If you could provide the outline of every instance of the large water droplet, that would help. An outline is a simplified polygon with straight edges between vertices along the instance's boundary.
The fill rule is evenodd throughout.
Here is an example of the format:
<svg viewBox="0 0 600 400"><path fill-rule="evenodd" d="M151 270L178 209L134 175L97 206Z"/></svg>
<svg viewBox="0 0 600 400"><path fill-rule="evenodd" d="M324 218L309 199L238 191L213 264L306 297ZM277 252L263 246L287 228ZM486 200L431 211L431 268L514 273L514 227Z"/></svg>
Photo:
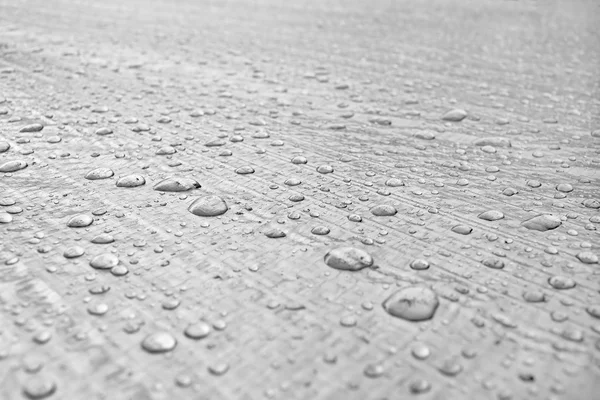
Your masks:
<svg viewBox="0 0 600 400"><path fill-rule="evenodd" d="M107 179L113 176L114 176L114 172L109 168L98 168L88 172L85 176L85 179L92 180L96 180Z"/></svg>
<svg viewBox="0 0 600 400"><path fill-rule="evenodd" d="M221 215L228 211L228 207L225 201L221 197L214 195L207 195L209 196L204 196L197 199L188 207L188 211L195 215L200 216L209 217Z"/></svg>
<svg viewBox="0 0 600 400"><path fill-rule="evenodd" d="M44 399L53 395L57 388L55 381L51 378L43 375L37 375L32 378L26 382L23 388L23 393L28 399L35 400Z"/></svg>
<svg viewBox="0 0 600 400"><path fill-rule="evenodd" d="M171 351L176 347L177 341L174 336L167 332L161 331L150 334L144 338L141 344L143 349L150 353L163 353Z"/></svg>
<svg viewBox="0 0 600 400"><path fill-rule="evenodd" d="M560 218L556 216L549 214L540 214L523 222L520 224L528 229L540 231L542 232L555 229L559 227L562 223Z"/></svg>
<svg viewBox="0 0 600 400"><path fill-rule="evenodd" d="M455 225L451 230L456 233L464 235L466 235L470 234L473 230L474 229L470 227L465 225Z"/></svg>
<svg viewBox="0 0 600 400"><path fill-rule="evenodd" d="M6 173L19 171L27 167L28 165L27 161L21 160L12 160L14 161L10 161L3 163L0 167L0 172Z"/></svg>
<svg viewBox="0 0 600 400"><path fill-rule="evenodd" d="M146 181L144 177L140 175L136 174L131 174L133 175L128 175L121 178L117 180L116 185L118 187L124 187L128 188L137 187L144 185L145 185Z"/></svg>
<svg viewBox="0 0 600 400"><path fill-rule="evenodd" d="M119 264L119 258L115 255L111 253L103 253L94 257L90 262L90 266L96 269L111 269Z"/></svg>
<svg viewBox="0 0 600 400"><path fill-rule="evenodd" d="M439 305L439 301L437 295L430 289L423 287L411 287L402 289L393 294L384 301L383 307L390 315L410 321L420 321L427 320L432 318Z"/></svg>
<svg viewBox="0 0 600 400"><path fill-rule="evenodd" d="M414 270L424 270L429 269L430 265L428 261L424 259L414 259L410 264L410 268Z"/></svg>
<svg viewBox="0 0 600 400"><path fill-rule="evenodd" d="M72 217L71 217L67 223L67 227L78 228L90 226L93 222L93 218L90 216L86 214L80 214Z"/></svg>
<svg viewBox="0 0 600 400"><path fill-rule="evenodd" d="M184 334L189 338L197 340L207 337L211 331L211 327L207 322L201 321L190 325L185 329Z"/></svg>
<svg viewBox="0 0 600 400"><path fill-rule="evenodd" d="M77 246L73 246L68 248L63 252L63 256L66 258L76 258L81 256L85 254L85 250L81 247Z"/></svg>
<svg viewBox="0 0 600 400"><path fill-rule="evenodd" d="M478 218L489 221L494 221L499 220L504 218L504 214L501 211L497 210L488 210L478 215Z"/></svg>
<svg viewBox="0 0 600 400"><path fill-rule="evenodd" d="M356 271L373 265L373 258L366 252L360 249L349 247L341 247L329 251L324 258L325 263L330 267L341 270Z"/></svg>
<svg viewBox="0 0 600 400"><path fill-rule="evenodd" d="M459 122L463 120L463 119L467 117L467 113L465 110L461 109L454 109L445 113L441 118L442 120L446 121Z"/></svg>
<svg viewBox="0 0 600 400"><path fill-rule="evenodd" d="M576 256L582 263L587 264L597 264L599 260L598 256L597 255L593 253L588 251L584 251L577 254Z"/></svg>
<svg viewBox="0 0 600 400"><path fill-rule="evenodd" d="M328 174L333 172L334 170L332 166L330 165L321 165L316 168L317 172L321 173L322 174Z"/></svg>
<svg viewBox="0 0 600 400"><path fill-rule="evenodd" d="M576 284L574 280L568 277L562 276L554 276L548 279L548 283L554 288L559 290L563 290L570 289L576 286Z"/></svg>
<svg viewBox="0 0 600 400"><path fill-rule="evenodd" d="M164 180L156 184L153 188L154 190L168 192L180 192L187 191L199 188L202 186L195 180L190 178L180 177L173 177Z"/></svg>
<svg viewBox="0 0 600 400"><path fill-rule="evenodd" d="M27 125L21 128L20 131L20 132L24 133L28 133L37 132L41 131L44 127L43 125L38 123L34 123L34 124Z"/></svg>
<svg viewBox="0 0 600 400"><path fill-rule="evenodd" d="M388 205L383 204L381 205L377 205L371 208L370 210L373 215L378 216L391 216L396 215L397 211L394 206Z"/></svg>

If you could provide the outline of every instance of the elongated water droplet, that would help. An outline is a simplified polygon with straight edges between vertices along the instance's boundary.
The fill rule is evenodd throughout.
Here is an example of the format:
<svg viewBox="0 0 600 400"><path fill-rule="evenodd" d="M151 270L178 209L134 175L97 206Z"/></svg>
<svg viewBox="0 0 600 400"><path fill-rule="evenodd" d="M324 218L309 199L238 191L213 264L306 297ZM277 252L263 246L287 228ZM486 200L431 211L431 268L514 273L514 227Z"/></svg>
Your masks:
<svg viewBox="0 0 600 400"><path fill-rule="evenodd" d="M372 266L374 261L372 257L366 251L351 247L341 247L329 251L324 258L325 263L330 267L341 270L355 271Z"/></svg>

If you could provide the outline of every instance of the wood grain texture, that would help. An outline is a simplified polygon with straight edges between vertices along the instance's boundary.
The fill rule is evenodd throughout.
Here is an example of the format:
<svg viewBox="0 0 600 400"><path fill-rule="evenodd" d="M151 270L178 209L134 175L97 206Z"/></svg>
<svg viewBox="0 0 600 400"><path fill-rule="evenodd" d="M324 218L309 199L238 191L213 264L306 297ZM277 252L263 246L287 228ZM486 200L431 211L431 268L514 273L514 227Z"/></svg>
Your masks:
<svg viewBox="0 0 600 400"><path fill-rule="evenodd" d="M600 321L586 310L600 304L598 265L579 261L580 252L600 253L598 226L600 127L598 2L589 0L508 1L474 0L388 1L170 0L84 1L0 0L0 140L11 144L0 161L26 160L28 168L0 175L0 197L15 199L15 205L0 206L13 220L0 226L0 399L21 399L27 386L45 381L57 385L51 399L477 399L596 399L600 390ZM413 285L429 286L441 300L433 320L416 323L389 316L380 304L396 290ZM355 272L330 269L322 259L330 249L342 246L360 247L374 257L375 266ZM223 197L230 208L223 216L202 218L186 210L198 196L209 194ZM158 331L167 331L179 341L172 352L151 355L140 347L145 336ZM172 176L196 179L203 187L186 193L160 193L151 187ZM89 266L92 257L106 252L115 254L130 272L122 277ZM561 227L545 233L521 227L524 220L545 212L562 218ZM213 327L208 337L195 341L184 336L187 325L203 320ZM133 188L116 187L116 178L131 174L143 175L147 184ZM69 229L66 222L75 214L95 215L92 226ZM83 178L88 171L102 167L114 170L114 178L94 181ZM575 280L575 288L557 291L547 281L555 275ZM453 108L468 111L463 122L446 122L440 117ZM399 211L393 217L374 216L369 209L385 203ZM505 219L490 222L476 217L485 210L500 210ZM85 255L67 260L62 253L72 245L85 248ZM426 393L411 394L411 385L422 379L432 386ZM432 351L423 361L410 353L421 342ZM427 259L430 269L417 271L408 266L415 258ZM485 148L476 140L500 137L510 141L510 148L497 141ZM114 243L96 244L91 240L102 233L114 236ZM33 122L45 126L41 132L19 132ZM275 228L287 233L284 238L272 239L264 234ZM487 268L483 260L502 260L504 269ZM459 224L473 229L467 236L451 230ZM543 302L524 301L524 293L545 297ZM109 306L104 316L89 312L100 304ZM169 156L155 153L167 145L177 150ZM333 174L316 172L321 165L333 166ZM327 227L329 235L314 235L314 227ZM235 169L250 166L254 174L240 175ZM512 197L501 194L507 186L519 192ZM571 184L571 192L556 190L558 184ZM298 156L307 157L306 165L290 162ZM403 181L403 186L385 185L392 178ZM295 187L284 183L292 177L302 182ZM98 128L110 128L112 134L96 135ZM351 221L350 214L361 215L362 222Z"/></svg>

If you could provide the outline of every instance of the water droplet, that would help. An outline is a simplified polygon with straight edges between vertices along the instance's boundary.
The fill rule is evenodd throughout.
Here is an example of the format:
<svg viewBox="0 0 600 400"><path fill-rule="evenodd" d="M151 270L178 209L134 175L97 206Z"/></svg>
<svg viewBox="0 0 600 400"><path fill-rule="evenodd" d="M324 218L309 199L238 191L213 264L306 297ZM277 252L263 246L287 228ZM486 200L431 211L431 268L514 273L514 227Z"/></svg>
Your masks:
<svg viewBox="0 0 600 400"><path fill-rule="evenodd" d="M207 337L211 331L211 327L207 322L201 321L190 325L185 329L184 334L189 338L197 340Z"/></svg>
<svg viewBox="0 0 600 400"><path fill-rule="evenodd" d="M432 318L439 305L439 301L437 295L430 289L423 287L409 287L398 291L386 299L383 304L383 308L392 316L411 321L420 321L427 320Z"/></svg>
<svg viewBox="0 0 600 400"><path fill-rule="evenodd" d="M417 359L422 360L426 359L430 356L431 352L430 348L429 347L422 343L417 343L412 346L411 350L411 354Z"/></svg>
<svg viewBox="0 0 600 400"><path fill-rule="evenodd" d="M99 304L90 305L88 308L88 313L92 315L99 316L101 316L105 314L109 309L108 305L103 303L99 303Z"/></svg>
<svg viewBox="0 0 600 400"><path fill-rule="evenodd" d="M229 369L229 365L226 363L218 363L214 365L210 365L208 368L209 373L216 376L220 376L225 374Z"/></svg>
<svg viewBox="0 0 600 400"><path fill-rule="evenodd" d="M111 268L111 274L115 276L123 276L128 274L129 272L128 268L126 266L122 265L118 265Z"/></svg>
<svg viewBox="0 0 600 400"><path fill-rule="evenodd" d="M291 161L294 164L307 164L307 160L306 157L302 156L296 156L292 158Z"/></svg>
<svg viewBox="0 0 600 400"><path fill-rule="evenodd" d="M137 187L144 185L145 185L146 181L144 177L140 175L134 174L130 175L128 175L121 178L117 180L116 185L118 187L124 187L128 188Z"/></svg>
<svg viewBox="0 0 600 400"><path fill-rule="evenodd" d="M316 168L316 171L322 174L328 174L333 172L334 170L332 166L330 165L321 165Z"/></svg>
<svg viewBox="0 0 600 400"><path fill-rule="evenodd" d="M567 193L573 191L573 186L567 183L561 183L556 186L556 190L560 192Z"/></svg>
<svg viewBox="0 0 600 400"><path fill-rule="evenodd" d="M482 264L487 267L489 268L496 269L503 269L505 265L503 261L498 259L492 258L487 258L483 260L482 259Z"/></svg>
<svg viewBox="0 0 600 400"><path fill-rule="evenodd" d="M92 243L97 244L109 244L115 241L114 237L111 235L107 233L102 233L102 234L95 236L91 241Z"/></svg>
<svg viewBox="0 0 600 400"><path fill-rule="evenodd" d="M104 136L109 135L113 133L113 130L107 127L104 127L97 129L95 132L96 135Z"/></svg>
<svg viewBox="0 0 600 400"><path fill-rule="evenodd" d="M357 271L373 265L373 258L366 251L351 247L341 247L329 251L324 258L325 264L332 268L342 270L353 271Z"/></svg>
<svg viewBox="0 0 600 400"><path fill-rule="evenodd" d="M555 216L550 214L540 214L521 223L521 225L527 228L527 229L540 231L542 232L555 229L559 227L562 223L560 217Z"/></svg>
<svg viewBox="0 0 600 400"><path fill-rule="evenodd" d="M148 335L142 341L141 345L143 349L150 353L163 353L172 351L177 345L177 341L174 336L167 332L163 331L159 331Z"/></svg>
<svg viewBox="0 0 600 400"><path fill-rule="evenodd" d="M410 268L414 270L424 270L429 269L430 265L428 261L424 259L414 259L410 264Z"/></svg>
<svg viewBox="0 0 600 400"><path fill-rule="evenodd" d="M86 214L80 214L72 217L71 217L67 223L67 227L78 228L90 226L93 222L93 218L90 216Z"/></svg>
<svg viewBox="0 0 600 400"><path fill-rule="evenodd" d="M115 175L114 174L114 173L111 169L107 168L98 168L88 172L85 176L85 179L92 180L96 180L107 179Z"/></svg>
<svg viewBox="0 0 600 400"><path fill-rule="evenodd" d="M226 203L222 198L215 195L207 195L209 196L204 196L197 199L188 207L188 211L195 215L199 216L208 217L218 216L223 214L228 211L228 207Z"/></svg>
<svg viewBox="0 0 600 400"><path fill-rule="evenodd" d="M456 233L464 235L466 235L470 234L473 230L474 229L470 227L465 225L455 225L451 230Z"/></svg>
<svg viewBox="0 0 600 400"><path fill-rule="evenodd" d="M584 251L577 254L576 256L582 263L587 264L597 264L599 260L597 255L593 253L588 251Z"/></svg>
<svg viewBox="0 0 600 400"><path fill-rule="evenodd" d="M27 125L21 128L20 131L20 132L25 133L29 133L38 132L42 130L43 130L44 126L43 125L38 123L34 123L34 124Z"/></svg>
<svg viewBox="0 0 600 400"><path fill-rule="evenodd" d="M392 216L396 215L397 211L394 206L388 205L383 204L381 205L377 205L371 208L370 210L373 215L378 216Z"/></svg>
<svg viewBox="0 0 600 400"><path fill-rule="evenodd" d="M270 228L264 233L266 237L271 238L281 238L286 237L286 233L283 231L277 228Z"/></svg>
<svg viewBox="0 0 600 400"><path fill-rule="evenodd" d="M330 233L330 229L328 227L324 226L317 226L313 228L312 227L311 233L312 233L316 235L326 235Z"/></svg>
<svg viewBox="0 0 600 400"><path fill-rule="evenodd" d="M28 398L32 400L37 400L46 398L52 396L55 392L57 388L56 382L52 378L45 376L41 375L37 375L26 382L23 388L23 394Z"/></svg>
<svg viewBox="0 0 600 400"><path fill-rule="evenodd" d="M174 147L170 146L164 146L160 148L154 153L157 155L171 155L176 153L177 151Z"/></svg>
<svg viewBox="0 0 600 400"><path fill-rule="evenodd" d="M119 264L119 258L115 255L111 253L103 253L94 257L90 262L90 266L96 269L111 269Z"/></svg>
<svg viewBox="0 0 600 400"><path fill-rule="evenodd" d="M599 201L595 199L587 199L582 202L582 204L587 208L596 209L600 209L600 201ZM1 170L1 166L0 168Z"/></svg>
<svg viewBox="0 0 600 400"><path fill-rule="evenodd" d="M76 258L81 256L85 254L85 250L81 247L77 246L73 246L68 248L63 252L63 256L66 258Z"/></svg>
<svg viewBox="0 0 600 400"><path fill-rule="evenodd" d="M364 375L369 378L377 378L383 375L385 371L385 368L380 364L368 364L363 371Z"/></svg>
<svg viewBox="0 0 600 400"><path fill-rule="evenodd" d="M459 122L466 118L468 114L465 110L461 109L454 109L445 113L441 118L442 120L447 121L455 122Z"/></svg>
<svg viewBox="0 0 600 400"><path fill-rule="evenodd" d="M591 316L595 318L600 319L600 304L595 304L597 305L591 305L587 307L586 308L586 312Z"/></svg>
<svg viewBox="0 0 600 400"><path fill-rule="evenodd" d="M502 194L509 197L515 195L519 193L520 192L516 189L508 187L503 190Z"/></svg>
<svg viewBox="0 0 600 400"><path fill-rule="evenodd" d="M496 210L488 210L478 215L478 218L489 221L496 221L504 218L504 214L500 211Z"/></svg>
<svg viewBox="0 0 600 400"><path fill-rule="evenodd" d="M432 386L430 382L426 380L421 378L416 378L418 379L413 380L409 385L410 392L414 394L420 394L428 392L431 388Z"/></svg>
<svg viewBox="0 0 600 400"><path fill-rule="evenodd" d="M244 166L242 167L238 168L234 171L238 174L243 175L249 174L253 174L255 171L252 167L248 166Z"/></svg>
<svg viewBox="0 0 600 400"><path fill-rule="evenodd" d="M443 374L447 376L451 376L452 377L458 375L463 369L462 365L455 359L449 359L445 361L438 367L438 371Z"/></svg>
<svg viewBox="0 0 600 400"><path fill-rule="evenodd" d="M9 223L13 221L13 217L8 213L4 212L0 212L0 224L5 224Z"/></svg>
<svg viewBox="0 0 600 400"><path fill-rule="evenodd" d="M554 288L559 290L563 290L570 289L576 286L576 284L574 280L570 278L562 276L554 276L550 278L549 277L548 283Z"/></svg>
<svg viewBox="0 0 600 400"><path fill-rule="evenodd" d="M353 222L362 222L362 217L360 215L356 214L350 214L349 216L348 214L348 219Z"/></svg>
<svg viewBox="0 0 600 400"><path fill-rule="evenodd" d="M539 291L531 290L523 292L523 299L527 302L534 303L545 302L546 298L545 294Z"/></svg>
<svg viewBox="0 0 600 400"><path fill-rule="evenodd" d="M340 318L340 325L344 326L345 327L352 327L356 326L357 322L357 320L355 316L353 315L347 315Z"/></svg>
<svg viewBox="0 0 600 400"><path fill-rule="evenodd" d="M196 180L190 178L180 177L173 177L164 180L156 184L153 189L157 191L172 192L179 192L188 191L202 187Z"/></svg>
<svg viewBox="0 0 600 400"><path fill-rule="evenodd" d="M486 138L482 138L475 140L474 145L481 147L490 146L498 148L499 147L511 147L511 143L509 139L504 138L500 137L484 137Z"/></svg>
<svg viewBox="0 0 600 400"><path fill-rule="evenodd" d="M12 160L14 161L10 161L3 163L5 164L0 165L0 172L6 173L15 172L23 169L27 167L28 163L26 161L22 160Z"/></svg>
<svg viewBox="0 0 600 400"><path fill-rule="evenodd" d="M398 187L405 186L405 183L400 179L395 178L391 178L387 180L386 179L385 185L389 187Z"/></svg>

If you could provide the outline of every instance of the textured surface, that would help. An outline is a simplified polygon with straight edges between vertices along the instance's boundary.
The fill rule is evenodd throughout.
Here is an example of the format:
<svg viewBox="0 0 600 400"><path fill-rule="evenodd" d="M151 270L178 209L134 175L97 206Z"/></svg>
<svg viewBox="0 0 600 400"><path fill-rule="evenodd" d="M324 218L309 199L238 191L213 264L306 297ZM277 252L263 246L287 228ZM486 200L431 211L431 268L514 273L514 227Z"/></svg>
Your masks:
<svg viewBox="0 0 600 400"><path fill-rule="evenodd" d="M127 0L85 1L0 0L0 143L0 184L0 398L123 399L503 399L593 399L600 389L600 284L599 279L600 227L599 7L596 1L535 1L443 0L417 1L249 0L207 1ZM403 288L400 298L416 296L416 301L395 305L397 313L426 321L411 321L389 315L381 304ZM191 189L181 192L153 190L154 185L170 177L178 180L160 188ZM187 210L197 197L219 196L200 201L203 217ZM344 246L366 251L337 250L330 267L323 260L328 252Z"/></svg>

